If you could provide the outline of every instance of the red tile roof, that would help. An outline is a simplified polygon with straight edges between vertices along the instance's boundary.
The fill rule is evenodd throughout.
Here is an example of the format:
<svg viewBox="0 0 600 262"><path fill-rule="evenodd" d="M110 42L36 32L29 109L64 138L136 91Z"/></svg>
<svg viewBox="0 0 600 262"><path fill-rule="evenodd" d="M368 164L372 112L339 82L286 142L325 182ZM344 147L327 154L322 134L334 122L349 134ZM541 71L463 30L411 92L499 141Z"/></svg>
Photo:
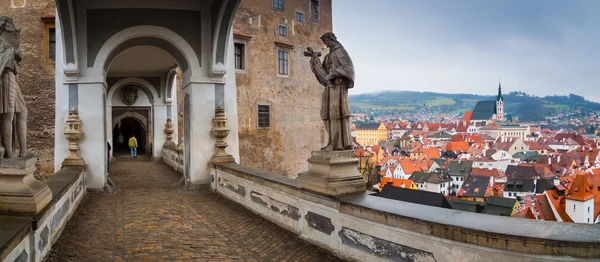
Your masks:
<svg viewBox="0 0 600 262"><path fill-rule="evenodd" d="M552 209L551 204L545 195L541 194L543 195L536 195L535 198L535 209L539 212L539 216L541 220L557 221L557 218L556 218Z"/></svg>
<svg viewBox="0 0 600 262"><path fill-rule="evenodd" d="M537 219L531 207L530 207L522 209L520 212L515 213L512 217L518 218L533 219Z"/></svg>
<svg viewBox="0 0 600 262"><path fill-rule="evenodd" d="M466 111L463 117L464 122L465 121L470 121L472 117L473 112L471 111Z"/></svg>
<svg viewBox="0 0 600 262"><path fill-rule="evenodd" d="M569 192L566 196L567 199L581 201L586 201L590 199L594 198L594 194L592 193L593 187L594 186L591 186L589 182L584 175L577 175L571 187L570 188Z"/></svg>
<svg viewBox="0 0 600 262"><path fill-rule="evenodd" d="M451 142L446 145L446 150L456 151L457 150L467 151L469 147L469 144L466 142Z"/></svg>

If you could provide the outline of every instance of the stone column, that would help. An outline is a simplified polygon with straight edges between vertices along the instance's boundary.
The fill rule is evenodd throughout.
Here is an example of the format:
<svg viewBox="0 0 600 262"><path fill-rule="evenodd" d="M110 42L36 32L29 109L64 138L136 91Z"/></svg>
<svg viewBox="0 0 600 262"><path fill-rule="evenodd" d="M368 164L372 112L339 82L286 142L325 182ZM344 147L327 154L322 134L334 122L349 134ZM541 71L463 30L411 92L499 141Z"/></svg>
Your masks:
<svg viewBox="0 0 600 262"><path fill-rule="evenodd" d="M87 131L83 140L79 143L80 149L79 153L82 158L85 159L88 167L86 178L87 187L93 190L103 190L107 182L106 162L107 160L107 147L105 106L104 101L106 93L103 83L79 83L78 87L79 101L78 113L80 119L84 123Z"/></svg>
<svg viewBox="0 0 600 262"><path fill-rule="evenodd" d="M184 111L184 135L183 139L184 145L184 172L187 184L208 184L210 181L210 173L208 165L214 152L214 140L210 134L212 127L212 120L215 110L215 85L207 83L191 83L183 89Z"/></svg>

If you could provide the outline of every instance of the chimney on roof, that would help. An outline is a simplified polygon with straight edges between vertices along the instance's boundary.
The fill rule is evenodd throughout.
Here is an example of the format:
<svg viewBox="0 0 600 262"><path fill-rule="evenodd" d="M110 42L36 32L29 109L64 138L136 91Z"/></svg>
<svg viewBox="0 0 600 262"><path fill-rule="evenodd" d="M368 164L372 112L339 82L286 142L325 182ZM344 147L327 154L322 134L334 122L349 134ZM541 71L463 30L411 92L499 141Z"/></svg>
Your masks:
<svg viewBox="0 0 600 262"><path fill-rule="evenodd" d="M493 187L494 185L494 181L495 177L494 176L490 176L490 178L489 187Z"/></svg>

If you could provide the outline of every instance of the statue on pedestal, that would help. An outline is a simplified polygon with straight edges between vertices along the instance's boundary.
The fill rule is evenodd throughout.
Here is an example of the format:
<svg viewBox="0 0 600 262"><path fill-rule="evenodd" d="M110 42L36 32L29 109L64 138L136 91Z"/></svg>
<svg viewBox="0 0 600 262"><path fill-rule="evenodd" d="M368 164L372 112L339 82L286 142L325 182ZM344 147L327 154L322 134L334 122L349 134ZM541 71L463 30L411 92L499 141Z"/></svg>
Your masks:
<svg viewBox="0 0 600 262"><path fill-rule="evenodd" d="M1 143L0 152L0 213L29 214L38 214L52 201L52 192L46 183L36 180L33 176L36 166L36 159L34 155L28 152L26 142L27 120L27 111L22 93L18 85L19 63L22 59L22 55L19 45L19 38L20 32L15 26L11 17L0 16L0 139ZM19 158L14 150L13 141L15 134L18 139L20 151ZM13 128L13 121L15 122L16 132Z"/></svg>
<svg viewBox="0 0 600 262"><path fill-rule="evenodd" d="M12 18L2 16L0 19L0 103L1 139L3 147L0 152L4 151L4 154L0 155L1 159L4 155L8 158L14 158L17 156L14 151L13 144L13 138L15 133L13 129L13 119L16 123L16 137L18 138L20 150L19 157L25 157L30 155L27 149L26 137L27 125L27 110L24 99L18 84L18 76L20 69L19 63L22 59L22 53L19 46L19 38L20 32L14 25Z"/></svg>
<svg viewBox="0 0 600 262"><path fill-rule="evenodd" d="M330 32L323 35L321 39L326 46L330 49L330 53L326 55L322 63L319 58L320 54L309 47L303 55L311 57L310 63L311 69L319 82L325 87L322 94L322 101L320 113L329 137L327 145L321 150L347 150L352 149L352 141L350 133L350 105L348 95L348 89L353 88L355 73L353 64L351 59L344 47L338 42L336 36Z"/></svg>
<svg viewBox="0 0 600 262"><path fill-rule="evenodd" d="M304 55L310 58L310 66L318 81L325 87L322 94L322 101L320 114L328 134L328 141L326 146L319 151L313 151L309 159L310 169L300 174L297 179L305 189L330 196L338 197L343 195L364 193L366 189L366 181L358 171L358 160L354 155L352 148L352 140L350 132L350 105L348 95L348 89L353 88L355 74L354 67L349 55L333 33L329 32L324 34L321 39L326 46L330 49L330 53L326 55L322 63L319 58L321 54L308 47Z"/></svg>

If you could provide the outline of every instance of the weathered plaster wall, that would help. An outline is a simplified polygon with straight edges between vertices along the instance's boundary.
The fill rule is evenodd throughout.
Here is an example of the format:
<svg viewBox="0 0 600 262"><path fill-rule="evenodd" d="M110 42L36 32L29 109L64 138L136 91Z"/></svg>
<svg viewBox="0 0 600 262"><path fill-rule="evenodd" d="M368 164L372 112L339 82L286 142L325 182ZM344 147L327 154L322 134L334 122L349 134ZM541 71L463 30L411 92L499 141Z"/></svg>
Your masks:
<svg viewBox="0 0 600 262"><path fill-rule="evenodd" d="M308 59L302 55L308 46L326 54L319 36L332 30L332 13L331 0L321 0L320 22L314 22L309 20L309 0L284 1L284 12L271 9L272 1L256 0L243 0L238 9L234 23L234 34L246 36L246 72L236 74L237 89L240 154L241 164L295 177L298 173L308 169L307 160L311 151L320 149L323 145L324 130L319 114L322 87L318 83L310 70ZM292 46L289 55L289 78L277 77L278 60L276 42ZM271 127L267 129L257 129L257 107L259 103L271 104ZM286 25L288 29L288 37L277 36L278 24ZM299 23L295 21L296 10L304 13L304 23Z"/></svg>
<svg viewBox="0 0 600 262"><path fill-rule="evenodd" d="M55 100L54 77L54 62L45 59L44 48L44 25L42 17L55 17L55 2L51 0L26 0L24 7L12 8L10 0L0 1L0 15L13 17L16 26L21 29L21 48L23 52L24 58L21 64L21 73L19 77L19 83L29 112L28 121L28 143L30 150L34 152L38 158L38 170L36 176L46 177L54 173L53 162L54 127L54 105Z"/></svg>

